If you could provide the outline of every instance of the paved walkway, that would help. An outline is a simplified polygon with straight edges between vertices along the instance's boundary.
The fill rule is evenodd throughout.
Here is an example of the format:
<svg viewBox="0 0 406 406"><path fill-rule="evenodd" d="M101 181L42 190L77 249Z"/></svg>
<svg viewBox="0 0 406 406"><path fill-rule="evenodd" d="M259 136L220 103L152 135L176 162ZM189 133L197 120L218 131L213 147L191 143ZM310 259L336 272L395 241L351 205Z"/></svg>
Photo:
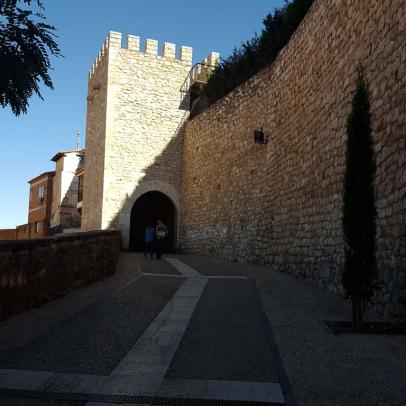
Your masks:
<svg viewBox="0 0 406 406"><path fill-rule="evenodd" d="M270 405L286 404L278 372L279 365L274 350L259 295L252 281L239 273L221 266L214 266L212 262L185 257L167 257L161 261L147 259L137 254L123 254L117 275L109 279L36 310L17 317L0 325L0 392L4 404L51 404L63 400L70 404L134 403L141 404L191 404L186 399L200 399L201 404L210 404L217 400L240 402L254 401Z"/></svg>
<svg viewBox="0 0 406 406"><path fill-rule="evenodd" d="M50 406L134 404L189 405L241 404L296 405L289 385L299 406L316 405L406 405L406 370L405 337L364 336L358 335L335 336L327 330L321 320L348 318L348 310L341 300L291 276L271 271L267 268L184 256L168 256L162 261L147 259L137 254L121 254L117 275L0 324L0 404Z"/></svg>

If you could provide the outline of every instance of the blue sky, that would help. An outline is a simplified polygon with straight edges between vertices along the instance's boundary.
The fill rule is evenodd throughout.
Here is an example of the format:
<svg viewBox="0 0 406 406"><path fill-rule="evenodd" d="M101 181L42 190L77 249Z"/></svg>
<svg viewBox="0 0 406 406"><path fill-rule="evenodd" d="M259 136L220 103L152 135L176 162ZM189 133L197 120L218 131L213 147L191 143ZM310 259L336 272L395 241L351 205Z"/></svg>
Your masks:
<svg viewBox="0 0 406 406"><path fill-rule="evenodd" d="M15 117L8 108L0 110L0 188L1 192L0 207L0 228L14 227L27 222L28 208L28 180L45 171L54 170L54 166L50 159L57 151L74 148L78 130L82 135L82 147L85 139L87 73L109 30L140 36L142 44L146 38L157 39L160 43L169 42L194 47L194 62L200 61L211 51L220 52L223 57L229 56L233 48L262 30L262 19L271 11L283 4L283 0L205 0L196 2L184 0L43 0L47 21L57 27L58 39L64 58L54 60L52 76L55 87L53 91L42 87L43 101L36 97L31 98L28 114Z"/></svg>

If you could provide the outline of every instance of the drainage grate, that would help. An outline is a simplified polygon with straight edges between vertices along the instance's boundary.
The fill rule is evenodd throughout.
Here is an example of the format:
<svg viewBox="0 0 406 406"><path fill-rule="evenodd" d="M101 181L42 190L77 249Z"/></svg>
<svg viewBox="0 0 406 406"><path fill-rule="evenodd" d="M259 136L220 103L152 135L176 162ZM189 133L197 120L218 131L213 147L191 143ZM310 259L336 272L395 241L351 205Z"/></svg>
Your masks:
<svg viewBox="0 0 406 406"><path fill-rule="evenodd" d="M127 404L145 404L167 406L281 406L281 403L249 401L223 400L200 399L196 399L169 397L147 396L141 395L115 395L95 394L73 393L57 393L10 389L0 389L0 397L12 397L38 399L46 400L67 401L92 402Z"/></svg>

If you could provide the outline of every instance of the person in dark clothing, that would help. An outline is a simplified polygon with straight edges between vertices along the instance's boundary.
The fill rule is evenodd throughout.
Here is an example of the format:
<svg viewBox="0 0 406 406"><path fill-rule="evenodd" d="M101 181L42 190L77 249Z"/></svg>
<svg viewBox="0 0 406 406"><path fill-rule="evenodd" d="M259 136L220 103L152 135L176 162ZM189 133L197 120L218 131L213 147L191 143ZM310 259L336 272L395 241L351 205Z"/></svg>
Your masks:
<svg viewBox="0 0 406 406"><path fill-rule="evenodd" d="M156 253L157 259L161 259L162 253L164 249L166 240L168 234L168 230L166 226L159 220L158 219L157 225L155 230L156 242Z"/></svg>
<svg viewBox="0 0 406 406"><path fill-rule="evenodd" d="M153 257L153 248L155 236L155 232L154 227L150 224L149 223L145 231L144 246L144 256L146 257L149 252L152 259Z"/></svg>

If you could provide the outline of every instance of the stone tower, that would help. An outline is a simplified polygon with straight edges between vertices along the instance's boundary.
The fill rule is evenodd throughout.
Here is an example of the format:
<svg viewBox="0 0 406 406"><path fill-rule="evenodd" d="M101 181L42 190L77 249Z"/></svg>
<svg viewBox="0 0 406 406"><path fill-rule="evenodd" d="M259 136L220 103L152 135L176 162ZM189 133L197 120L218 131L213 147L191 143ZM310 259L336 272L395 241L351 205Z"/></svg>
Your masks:
<svg viewBox="0 0 406 406"><path fill-rule="evenodd" d="M121 47L122 37L120 33L110 32L89 73L85 161L85 183L83 199L82 229L87 230L115 228L121 230L124 249L128 248L132 239L136 238L138 245L142 237L142 230L147 222L154 222L161 216L167 216L172 235L172 243L176 248L179 225L183 135L183 124L188 117L190 108L188 86L192 64L192 48L181 46L176 58L176 45L168 43L163 44L162 51L158 54L158 42L150 39L145 40L144 50L140 51L140 37L128 36L125 49ZM173 215L166 213L169 204L173 206ZM143 196L141 203L134 209L134 204ZM138 217L134 220L134 210ZM137 232L131 229L137 226Z"/></svg>

